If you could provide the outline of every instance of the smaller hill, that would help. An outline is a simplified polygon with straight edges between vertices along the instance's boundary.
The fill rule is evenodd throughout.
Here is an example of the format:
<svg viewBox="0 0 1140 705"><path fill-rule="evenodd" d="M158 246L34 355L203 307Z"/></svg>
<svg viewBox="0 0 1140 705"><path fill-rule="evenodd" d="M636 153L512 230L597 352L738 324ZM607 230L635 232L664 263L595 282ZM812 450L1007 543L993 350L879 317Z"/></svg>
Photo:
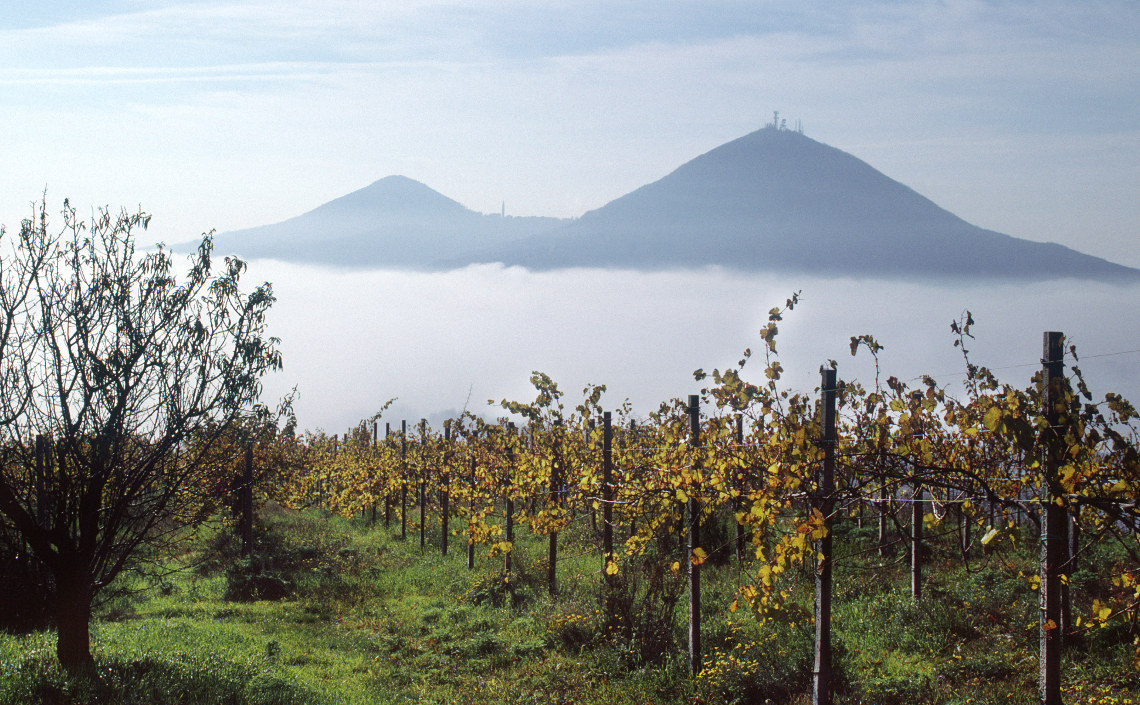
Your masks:
<svg viewBox="0 0 1140 705"><path fill-rule="evenodd" d="M387 267L426 269L436 268L440 261L468 261L473 252L484 251L557 227L565 222L556 218L530 217L507 217L477 213L415 180L402 176L389 176L296 217L274 224L218 234L215 239L215 250L224 254L234 253L248 259L263 258L354 268Z"/></svg>

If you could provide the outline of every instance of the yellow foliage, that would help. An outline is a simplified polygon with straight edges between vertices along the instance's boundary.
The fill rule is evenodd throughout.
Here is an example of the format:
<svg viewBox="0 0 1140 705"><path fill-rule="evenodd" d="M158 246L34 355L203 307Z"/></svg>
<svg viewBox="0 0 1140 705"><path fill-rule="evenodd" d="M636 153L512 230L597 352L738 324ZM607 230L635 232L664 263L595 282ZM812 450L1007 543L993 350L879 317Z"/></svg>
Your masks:
<svg viewBox="0 0 1140 705"><path fill-rule="evenodd" d="M707 560L707 554L702 548L697 547L692 550L691 561L694 566L699 566Z"/></svg>

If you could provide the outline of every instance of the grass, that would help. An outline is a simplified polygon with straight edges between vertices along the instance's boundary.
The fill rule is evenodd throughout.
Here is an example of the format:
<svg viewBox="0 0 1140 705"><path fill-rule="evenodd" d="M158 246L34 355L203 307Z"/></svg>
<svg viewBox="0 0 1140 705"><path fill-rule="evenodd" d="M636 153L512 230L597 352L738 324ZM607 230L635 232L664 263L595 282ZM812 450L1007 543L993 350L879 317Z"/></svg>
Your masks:
<svg viewBox="0 0 1140 705"><path fill-rule="evenodd" d="M401 542L397 526L391 530L314 511L297 513L269 506L262 512L256 560L240 563L227 530L202 534L181 561L199 566L174 574L163 587L107 607L93 625L95 677L69 677L55 664L53 632L0 636L0 703L222 703L231 704L558 703L809 703L813 629L809 619L760 622L744 611L728 611L740 575L733 561L707 565L704 582L704 668L699 677L690 676L684 647L684 579L661 568L667 561L622 562L623 623L606 625L602 613L600 561L584 524L561 538L558 597L545 591L545 538L521 536L509 583L501 572L501 559L479 554L475 571L467 570L464 543L452 540L452 555L440 557L433 535L422 554L414 529ZM840 703L1036 703L1036 594L1019 572L1032 571L1031 548L975 560L967 567L935 546L921 603L911 602L903 560L855 551L837 566L834 623ZM1132 664L1132 636L1122 624L1092 631L1068 650L1064 667L1067 704L1140 705L1140 678ZM809 571L799 570L789 586L800 615L810 614L812 588ZM260 600L244 588L265 577L286 592L285 600ZM856 547L867 538L852 530L837 532L837 543Z"/></svg>

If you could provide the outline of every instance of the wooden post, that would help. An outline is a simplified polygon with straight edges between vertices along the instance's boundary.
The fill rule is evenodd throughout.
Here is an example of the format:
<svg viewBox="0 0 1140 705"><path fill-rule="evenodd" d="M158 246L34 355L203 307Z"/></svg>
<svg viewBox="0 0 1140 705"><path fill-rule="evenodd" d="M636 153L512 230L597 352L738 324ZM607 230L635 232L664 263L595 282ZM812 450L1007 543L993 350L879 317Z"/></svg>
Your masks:
<svg viewBox="0 0 1140 705"><path fill-rule="evenodd" d="M441 470L440 484L441 538L441 555L446 557L448 552L449 532L449 511L450 475L449 462L452 454L451 445L452 437L450 420L444 424L444 437L445 447Z"/></svg>
<svg viewBox="0 0 1140 705"><path fill-rule="evenodd" d="M997 517L995 503L995 494L988 489L986 489L986 513L987 517L986 522L987 526L992 527L996 526Z"/></svg>
<svg viewBox="0 0 1140 705"><path fill-rule="evenodd" d="M338 493L339 483L335 481L335 474L340 452L340 446L341 442L338 434L332 434L332 456L333 460L332 469L326 472L326 476L329 486L329 496L336 498ZM339 500L334 500L329 504L339 504ZM334 508L330 506L330 512Z"/></svg>
<svg viewBox="0 0 1140 705"><path fill-rule="evenodd" d="M426 482L428 473L427 426L426 419L421 419L420 426L420 467L418 475L419 526L419 538L421 553L424 551L426 543L425 533L426 527Z"/></svg>
<svg viewBox="0 0 1140 705"><path fill-rule="evenodd" d="M407 448L407 421L402 419L401 424L400 451L400 475L401 497L401 539L406 541L407 527L407 466L406 462Z"/></svg>
<svg viewBox="0 0 1140 705"><path fill-rule="evenodd" d="M613 547L613 503L612 480L612 421L611 412L603 412L602 465L602 510L603 524L602 528L603 570L607 627L612 630L618 625L619 617L616 613L616 593L617 583L615 574L611 574L611 570L615 570Z"/></svg>
<svg viewBox="0 0 1140 705"><path fill-rule="evenodd" d="M831 517L834 506L834 477L836 430L836 404L837 378L835 369L821 368L821 411L822 430L821 444L825 453L816 492L812 504L823 516L823 537L817 540L815 548L819 556L817 565L814 613L815 627L815 642L813 676L813 705L829 705L833 702L832 683L831 605L832 593L832 550Z"/></svg>
<svg viewBox="0 0 1140 705"><path fill-rule="evenodd" d="M549 482L550 502L556 508L562 508L562 463L560 437L562 422L559 420L554 422L552 444L552 456L551 474ZM557 580L557 555L558 531L551 531L549 536L548 557L548 570L547 577L548 591L550 595L557 595L558 591Z"/></svg>
<svg viewBox="0 0 1140 705"><path fill-rule="evenodd" d="M351 429L345 433L344 438L345 451L350 453L350 439L355 440L355 429ZM360 518L362 523L365 522L367 513L367 508L362 501L360 508Z"/></svg>
<svg viewBox="0 0 1140 705"><path fill-rule="evenodd" d="M1039 629L1040 646L1039 667L1039 694L1042 705L1061 705L1060 678L1060 662L1062 641L1061 594L1062 572L1065 567L1067 547L1065 523L1068 519L1068 512L1057 476L1062 447L1062 412L1066 403L1064 391L1063 334L1059 332L1045 332L1043 338L1043 364L1044 414L1049 427L1044 434L1044 441L1040 503L1040 606Z"/></svg>
<svg viewBox="0 0 1140 705"><path fill-rule="evenodd" d="M374 421L372 431L372 439L371 450L374 459L378 456L378 421ZM377 519L377 502L374 496L371 508L370 526L375 526ZM378 464L373 466L372 482L374 488L376 484L376 478L379 468Z"/></svg>
<svg viewBox="0 0 1140 705"><path fill-rule="evenodd" d="M972 535L972 526L976 520L976 515L982 511L981 507L976 507L971 499L970 509L967 513L965 504L961 505L961 513L963 517L962 552L964 562L968 562L971 556L973 540ZM969 473L973 476L976 439L971 438L967 440L968 445L967 466ZM975 482L971 480L965 493L967 497L973 497L977 495L978 489Z"/></svg>
<svg viewBox="0 0 1140 705"><path fill-rule="evenodd" d="M885 558L887 550L887 525L888 499L885 476L881 481L878 491L879 514L878 517L878 551L880 558Z"/></svg>
<svg viewBox="0 0 1140 705"><path fill-rule="evenodd" d="M957 511L956 515L959 525L960 552L964 563L968 564L971 548L971 530L972 518L967 512L965 502L968 495L965 491L959 494L959 500L956 505Z"/></svg>
<svg viewBox="0 0 1140 705"><path fill-rule="evenodd" d="M911 500L911 588L912 600L916 602L921 599L922 585L923 553L922 549L923 535L923 498L924 488L915 482Z"/></svg>
<svg viewBox="0 0 1140 705"><path fill-rule="evenodd" d="M386 484L384 500L384 515L385 529L390 528L391 506L393 500L392 493L392 487L388 483L386 477ZM387 447L390 441L391 431L390 424L386 421L385 428L385 444Z"/></svg>
<svg viewBox="0 0 1140 705"><path fill-rule="evenodd" d="M621 437L621 447L626 449L637 446L637 424L634 419L630 419L628 432ZM635 511L628 511L624 513L628 520L629 532L628 537L632 538L637 535L637 517ZM630 480L624 473L622 477L618 482L619 485Z"/></svg>
<svg viewBox="0 0 1140 705"><path fill-rule="evenodd" d="M743 567L745 536L744 524L735 520L735 515L743 509L743 497L739 495L733 499L732 505L735 528L735 551L738 567ZM735 418L735 438L738 454L744 454L744 418L742 413L738 413ZM743 494L744 490L743 484L742 470L737 469L733 478L737 491Z"/></svg>
<svg viewBox="0 0 1140 705"><path fill-rule="evenodd" d="M700 672L701 662L701 610L700 565L695 561L697 549L701 547L700 536L700 505L695 493L700 489L699 485L690 488L688 507L689 526L688 559L689 593L689 625L688 633L689 655L691 672L696 675ZM700 472L700 468L697 453L701 445L700 430L700 395L690 395L688 407L690 426L690 445L694 452L694 475Z"/></svg>
<svg viewBox="0 0 1140 705"><path fill-rule="evenodd" d="M512 570L512 561L514 545L514 505L512 491L513 466L515 458L514 450L512 444L515 434L515 428L513 423L507 423L507 458L506 473L504 485L505 497L505 540L511 547L505 552L504 569L508 576Z"/></svg>
<svg viewBox="0 0 1140 705"><path fill-rule="evenodd" d="M879 441L878 448L880 479L880 483L878 491L878 551L880 558L885 558L887 550L887 516L891 508L888 500L886 476L886 453L888 438L888 427L884 422L879 429Z"/></svg>
<svg viewBox="0 0 1140 705"><path fill-rule="evenodd" d="M476 492L476 461L473 451L469 461L470 475L469 483L471 490L469 508L469 516L474 517L475 498ZM472 532L473 519L469 517L467 556L467 569L474 569L475 545L474 538Z"/></svg>
<svg viewBox="0 0 1140 705"><path fill-rule="evenodd" d="M594 501L590 501L590 521L591 529L596 541L597 523L597 514ZM588 449L591 441L592 433L596 426L595 420L591 419L588 422L588 427L586 433L586 443Z"/></svg>
<svg viewBox="0 0 1140 705"><path fill-rule="evenodd" d="M923 501L924 490L917 480L912 480L911 512L911 592L913 601L917 602L921 599L922 585L923 553ZM917 414L917 407L921 397L921 392L913 392L912 397L912 413Z"/></svg>

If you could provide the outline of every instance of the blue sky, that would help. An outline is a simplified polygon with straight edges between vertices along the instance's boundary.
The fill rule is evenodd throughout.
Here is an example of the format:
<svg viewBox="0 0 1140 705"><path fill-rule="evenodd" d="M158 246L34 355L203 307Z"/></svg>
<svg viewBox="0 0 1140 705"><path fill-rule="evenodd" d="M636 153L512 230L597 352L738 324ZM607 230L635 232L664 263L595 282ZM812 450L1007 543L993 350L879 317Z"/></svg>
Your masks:
<svg viewBox="0 0 1140 705"><path fill-rule="evenodd" d="M476 210L564 216L577 216L665 174L688 159L762 126L774 111L803 123L807 135L851 153L977 225L1031 239L1052 241L1140 267L1140 7L1132 2L593 2L368 2L360 0L233 2L17 2L0 5L0 218L12 230L45 188L55 209L66 195L78 206L142 206L155 215L151 236L169 241L285 219L392 173L413 177Z"/></svg>

